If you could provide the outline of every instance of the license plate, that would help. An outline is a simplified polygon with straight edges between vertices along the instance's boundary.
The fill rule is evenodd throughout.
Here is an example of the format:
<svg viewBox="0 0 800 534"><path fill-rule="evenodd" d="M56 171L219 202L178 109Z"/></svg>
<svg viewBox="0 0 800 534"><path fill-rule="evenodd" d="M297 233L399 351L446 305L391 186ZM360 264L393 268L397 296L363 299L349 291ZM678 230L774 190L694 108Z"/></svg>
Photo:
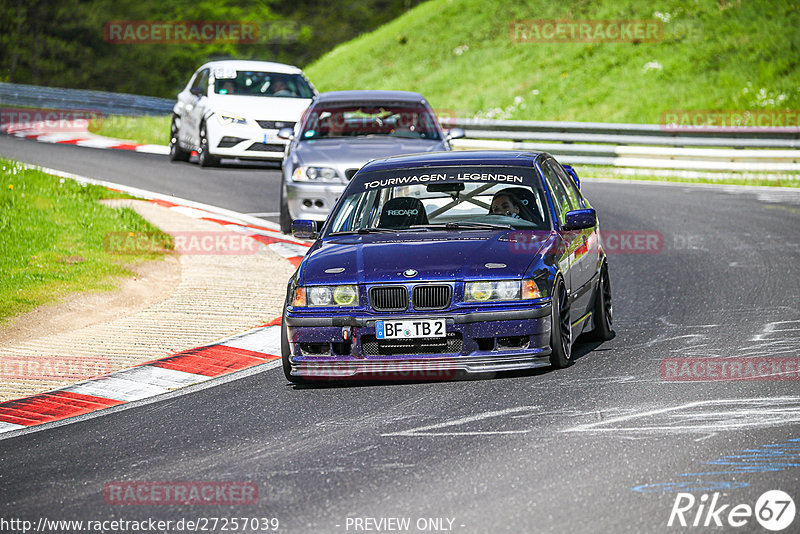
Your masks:
<svg viewBox="0 0 800 534"><path fill-rule="evenodd" d="M446 337L446 321L443 319L419 319L417 320L376 321L376 335L377 339L399 339L433 337Z"/></svg>

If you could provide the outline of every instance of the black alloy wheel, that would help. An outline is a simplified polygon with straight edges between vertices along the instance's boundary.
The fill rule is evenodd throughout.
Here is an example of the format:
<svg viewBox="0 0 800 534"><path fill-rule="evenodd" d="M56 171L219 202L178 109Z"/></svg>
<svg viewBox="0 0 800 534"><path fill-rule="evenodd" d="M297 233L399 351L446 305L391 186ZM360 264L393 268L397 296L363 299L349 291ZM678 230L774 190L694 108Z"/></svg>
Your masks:
<svg viewBox="0 0 800 534"><path fill-rule="evenodd" d="M550 362L553 367L558 369L568 367L573 363L572 356L572 334L570 316L570 309L567 291L561 281L557 279L551 300L551 351Z"/></svg>

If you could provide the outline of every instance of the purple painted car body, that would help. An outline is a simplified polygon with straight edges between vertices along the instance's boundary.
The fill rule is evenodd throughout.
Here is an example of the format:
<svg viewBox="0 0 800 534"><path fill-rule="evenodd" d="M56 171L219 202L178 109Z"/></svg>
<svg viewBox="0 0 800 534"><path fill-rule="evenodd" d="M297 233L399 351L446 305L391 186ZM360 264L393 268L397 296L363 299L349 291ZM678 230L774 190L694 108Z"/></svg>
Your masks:
<svg viewBox="0 0 800 534"><path fill-rule="evenodd" d="M606 257L602 249L595 211L582 196L573 170L569 173L547 153L493 152L447 152L386 158L369 162L352 179L317 236L312 221L294 221L297 236L317 238L289 283L283 317L282 336L283 365L287 378L294 382L334 378L443 379L463 372L506 371L550 365L562 367L572 364L571 346L576 335L590 331L602 339L610 339L612 307ZM508 199L513 208L500 214L495 208Z"/></svg>

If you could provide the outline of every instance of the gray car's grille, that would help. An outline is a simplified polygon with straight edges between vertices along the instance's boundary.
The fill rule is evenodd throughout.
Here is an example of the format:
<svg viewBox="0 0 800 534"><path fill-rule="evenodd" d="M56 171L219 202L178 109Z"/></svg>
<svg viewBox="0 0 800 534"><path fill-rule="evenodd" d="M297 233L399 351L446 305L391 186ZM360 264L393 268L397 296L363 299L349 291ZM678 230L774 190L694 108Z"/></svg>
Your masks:
<svg viewBox="0 0 800 534"><path fill-rule="evenodd" d="M372 308L376 311L384 312L395 311L405 311L408 307L408 292L406 287L402 286L386 286L371 288L369 292L370 303Z"/></svg>
<svg viewBox="0 0 800 534"><path fill-rule="evenodd" d="M284 145L280 144L268 144L257 142L255 142L246 149L248 151L278 152L283 152L285 147Z"/></svg>
<svg viewBox="0 0 800 534"><path fill-rule="evenodd" d="M413 288L412 297L413 307L418 310L435 310L447 308L450 305L452 292L450 285L418 285Z"/></svg>
<svg viewBox="0 0 800 534"><path fill-rule="evenodd" d="M391 340L379 340L373 335L362 335L361 340L361 351L366 356L392 356L425 354L461 353L463 345L461 333L457 332L449 332L446 337L436 338L403 339Z"/></svg>
<svg viewBox="0 0 800 534"><path fill-rule="evenodd" d="M271 129L292 128L295 126L295 122L287 121L261 120L256 120L257 124L264 129Z"/></svg>

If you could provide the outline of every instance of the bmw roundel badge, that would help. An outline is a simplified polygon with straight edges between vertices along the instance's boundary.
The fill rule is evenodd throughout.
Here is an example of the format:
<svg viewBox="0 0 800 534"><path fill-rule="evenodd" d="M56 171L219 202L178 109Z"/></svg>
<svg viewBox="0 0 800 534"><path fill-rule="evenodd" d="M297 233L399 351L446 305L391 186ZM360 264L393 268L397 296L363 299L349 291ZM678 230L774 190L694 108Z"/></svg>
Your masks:
<svg viewBox="0 0 800 534"><path fill-rule="evenodd" d="M412 269L408 269L403 272L403 274L404 276L410 278L415 276L419 273L416 270Z"/></svg>

